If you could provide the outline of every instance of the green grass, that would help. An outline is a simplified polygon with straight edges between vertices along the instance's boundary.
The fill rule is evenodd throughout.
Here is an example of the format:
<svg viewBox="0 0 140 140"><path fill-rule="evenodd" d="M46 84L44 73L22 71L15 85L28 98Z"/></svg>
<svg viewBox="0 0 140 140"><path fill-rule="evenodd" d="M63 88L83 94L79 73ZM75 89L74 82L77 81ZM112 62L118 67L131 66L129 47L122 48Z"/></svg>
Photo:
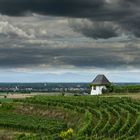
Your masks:
<svg viewBox="0 0 140 140"><path fill-rule="evenodd" d="M13 99L7 98L0 98L0 103L12 103L13 101Z"/></svg>

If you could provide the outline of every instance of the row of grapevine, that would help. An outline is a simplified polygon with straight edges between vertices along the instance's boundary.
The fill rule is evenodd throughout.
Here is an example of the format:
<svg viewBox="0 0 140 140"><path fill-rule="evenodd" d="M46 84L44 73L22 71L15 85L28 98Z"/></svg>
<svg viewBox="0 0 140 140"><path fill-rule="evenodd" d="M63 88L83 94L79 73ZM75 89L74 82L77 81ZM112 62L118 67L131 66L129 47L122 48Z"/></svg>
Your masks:
<svg viewBox="0 0 140 140"><path fill-rule="evenodd" d="M72 112L77 112L79 115L82 114L81 117L85 114L85 117L81 123L77 124L77 127L72 129L75 129L75 138L72 139L76 140L80 139L82 140L103 139L101 140L122 139L128 139L126 138L133 139L135 135L136 139L140 134L139 129L140 124L139 123L139 115L140 105L139 101L134 100L130 98L126 98L104 97L98 97L94 96L94 97L89 96L73 97L75 96L70 97L70 96L66 97L60 96L35 96L37 97L30 98L23 100L16 100L16 104L20 104L31 106L36 105L39 107L44 107L44 109L51 108L49 107L56 108L62 108L67 109Z"/></svg>
<svg viewBox="0 0 140 140"><path fill-rule="evenodd" d="M85 115L85 117L83 125L79 130L78 132L78 136L86 135L87 136L91 135L91 129L93 124L92 120L93 118L92 113L88 112L86 112Z"/></svg>
<svg viewBox="0 0 140 140"><path fill-rule="evenodd" d="M57 120L52 120L48 119L35 116L31 116L19 114L9 113L6 112L6 113L2 111L0 111L0 127L6 128L10 128L20 130L22 130L36 132L44 132L48 134L57 133L61 131L62 130L67 128L67 125L66 124L62 122L58 122Z"/></svg>

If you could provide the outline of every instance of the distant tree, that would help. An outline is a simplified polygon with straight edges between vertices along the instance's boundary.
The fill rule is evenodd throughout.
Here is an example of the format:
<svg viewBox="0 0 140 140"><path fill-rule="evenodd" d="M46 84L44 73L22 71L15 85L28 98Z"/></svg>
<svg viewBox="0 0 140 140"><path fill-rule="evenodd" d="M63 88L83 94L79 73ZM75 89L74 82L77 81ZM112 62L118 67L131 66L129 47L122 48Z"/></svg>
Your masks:
<svg viewBox="0 0 140 140"><path fill-rule="evenodd" d="M5 98L7 98L6 94L4 97Z"/></svg>
<svg viewBox="0 0 140 140"><path fill-rule="evenodd" d="M65 93L64 92L61 93L63 97L64 95L65 97Z"/></svg>

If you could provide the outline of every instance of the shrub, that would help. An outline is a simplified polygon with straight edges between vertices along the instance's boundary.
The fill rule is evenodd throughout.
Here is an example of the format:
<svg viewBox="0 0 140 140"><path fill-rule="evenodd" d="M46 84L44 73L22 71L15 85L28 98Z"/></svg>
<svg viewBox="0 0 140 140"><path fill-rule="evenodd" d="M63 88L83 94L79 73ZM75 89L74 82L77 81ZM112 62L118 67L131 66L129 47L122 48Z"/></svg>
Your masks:
<svg viewBox="0 0 140 140"><path fill-rule="evenodd" d="M68 139L72 138L74 134L74 132L72 128L68 129L67 131L63 131L60 133L60 137L65 140Z"/></svg>

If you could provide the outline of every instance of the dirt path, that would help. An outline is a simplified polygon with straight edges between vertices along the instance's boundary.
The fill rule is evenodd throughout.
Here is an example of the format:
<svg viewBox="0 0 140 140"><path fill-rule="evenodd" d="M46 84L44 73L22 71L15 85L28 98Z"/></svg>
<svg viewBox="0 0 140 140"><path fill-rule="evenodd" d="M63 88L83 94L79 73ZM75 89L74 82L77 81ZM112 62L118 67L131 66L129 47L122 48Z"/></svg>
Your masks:
<svg viewBox="0 0 140 140"><path fill-rule="evenodd" d="M14 94L2 94L1 93L0 98L4 98L15 99L23 99L29 97L31 97L39 95L47 95L45 96L50 95L48 96L54 95L58 95L62 93L36 93L26 94L20 93L16 93Z"/></svg>

